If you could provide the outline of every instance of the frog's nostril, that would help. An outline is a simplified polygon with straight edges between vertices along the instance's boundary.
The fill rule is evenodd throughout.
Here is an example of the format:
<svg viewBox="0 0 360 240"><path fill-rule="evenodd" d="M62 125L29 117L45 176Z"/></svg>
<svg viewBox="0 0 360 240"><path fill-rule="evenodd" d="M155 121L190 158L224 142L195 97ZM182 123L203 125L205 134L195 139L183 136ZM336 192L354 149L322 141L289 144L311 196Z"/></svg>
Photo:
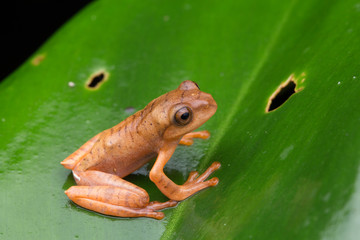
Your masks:
<svg viewBox="0 0 360 240"><path fill-rule="evenodd" d="M103 70L96 72L90 76L86 83L86 87L89 89L98 89L101 85L104 82L108 79L109 73Z"/></svg>

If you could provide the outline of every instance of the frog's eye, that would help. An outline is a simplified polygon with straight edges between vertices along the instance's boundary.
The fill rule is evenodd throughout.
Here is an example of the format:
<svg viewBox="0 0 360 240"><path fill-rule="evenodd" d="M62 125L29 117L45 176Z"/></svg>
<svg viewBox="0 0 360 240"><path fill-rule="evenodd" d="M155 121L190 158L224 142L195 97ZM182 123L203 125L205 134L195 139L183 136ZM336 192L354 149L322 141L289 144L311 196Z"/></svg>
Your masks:
<svg viewBox="0 0 360 240"><path fill-rule="evenodd" d="M183 126L187 124L191 121L192 117L192 112L190 108L188 107L184 107L180 109L175 113L174 118L175 122L179 125Z"/></svg>

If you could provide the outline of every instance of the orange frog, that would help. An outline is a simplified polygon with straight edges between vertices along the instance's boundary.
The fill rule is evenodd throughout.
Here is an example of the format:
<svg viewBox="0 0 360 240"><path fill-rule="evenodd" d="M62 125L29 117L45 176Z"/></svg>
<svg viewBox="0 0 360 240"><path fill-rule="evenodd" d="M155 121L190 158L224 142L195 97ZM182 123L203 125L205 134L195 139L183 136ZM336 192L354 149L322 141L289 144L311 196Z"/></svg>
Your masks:
<svg viewBox="0 0 360 240"><path fill-rule="evenodd" d="M177 185L164 174L163 169L175 150L178 144L192 145L194 138L207 139L210 135L208 131L192 132L208 120L216 111L217 105L211 95L200 91L198 85L191 81L183 81L178 88L153 100L142 110L129 117L117 125L96 135L63 161L61 163L64 167L72 170L77 186L73 186L64 192L72 201L83 207L103 214L124 217L149 217L161 220L164 216L164 212L157 212L165 208L176 206L177 202L183 200L199 191L208 187L217 185L219 180L215 177L210 180L206 180L210 174L220 167L220 163L214 162L204 173L199 176L198 172L191 172L186 182L182 185ZM150 178L163 194L171 200L162 203L154 201L149 203L149 194L143 189L121 178L123 178L138 169L157 155L157 158L149 174Z"/></svg>

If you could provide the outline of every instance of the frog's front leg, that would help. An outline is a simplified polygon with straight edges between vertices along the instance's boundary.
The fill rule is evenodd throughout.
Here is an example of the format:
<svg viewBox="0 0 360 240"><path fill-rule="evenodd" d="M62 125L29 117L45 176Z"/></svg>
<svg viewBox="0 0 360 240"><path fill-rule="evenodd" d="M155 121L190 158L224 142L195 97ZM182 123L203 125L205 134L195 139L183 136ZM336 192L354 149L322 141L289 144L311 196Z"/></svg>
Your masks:
<svg viewBox="0 0 360 240"><path fill-rule="evenodd" d="M185 145L189 146L193 144L193 138L197 138L206 139L210 137L210 135L209 131L206 130L202 131L192 132L184 135L180 141L179 144Z"/></svg>
<svg viewBox="0 0 360 240"><path fill-rule="evenodd" d="M164 174L163 169L168 160L170 159L176 148L176 144L171 145L166 145L161 149L154 165L150 172L150 179L156 184L160 191L170 199L174 200L179 201L183 200L199 191L208 187L217 185L218 181L219 181L217 177L215 177L209 180L205 181L210 174L220 168L220 162L214 162L203 174L198 177L198 172L192 172L184 185L177 185Z"/></svg>
<svg viewBox="0 0 360 240"><path fill-rule="evenodd" d="M88 170L90 171L79 172L74 170L73 173L77 183L82 186L74 186L70 188L65 192L70 199L77 204L83 207L103 214L122 217L149 217L157 219L161 219L164 217L164 213L155 211L174 206L178 203L172 200L163 203L155 202L149 202L149 197L146 191L143 189L114 175L98 171Z"/></svg>

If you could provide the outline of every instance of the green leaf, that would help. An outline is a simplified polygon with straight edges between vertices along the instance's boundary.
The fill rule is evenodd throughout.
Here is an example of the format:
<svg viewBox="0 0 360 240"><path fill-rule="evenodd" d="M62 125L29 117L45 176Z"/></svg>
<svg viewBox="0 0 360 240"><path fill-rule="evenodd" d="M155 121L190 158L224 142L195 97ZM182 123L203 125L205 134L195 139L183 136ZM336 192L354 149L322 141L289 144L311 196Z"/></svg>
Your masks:
<svg viewBox="0 0 360 240"><path fill-rule="evenodd" d="M356 239L360 233L358 226L360 217L360 109L359 105L360 73L359 59L360 49L360 4L356 1L234 1L154 1L112 1L93 2L65 25L13 74L0 84L0 218L0 239L140 239ZM69 201L63 191L75 183L69 170L63 168L59 163L95 134L116 124L158 96L175 88L185 79L195 80L203 91L211 93L218 104L218 112L201 128L210 130L212 137L209 141L198 141L191 147L179 147L165 169L168 176L180 184L184 182L189 172L196 169L203 171L214 161L220 161L223 167L213 175L220 178L219 186L201 192L179 204L177 208L165 210L166 218L160 221L145 218L129 219L108 217L80 208ZM290 76L294 76L298 91L276 110L266 113L265 109L271 96ZM149 164L126 179L148 190L152 200L167 200L148 178ZM85 85L90 76L101 71L108 73L108 79L95 91L88 90ZM44 58L36 62L38 55Z"/></svg>

